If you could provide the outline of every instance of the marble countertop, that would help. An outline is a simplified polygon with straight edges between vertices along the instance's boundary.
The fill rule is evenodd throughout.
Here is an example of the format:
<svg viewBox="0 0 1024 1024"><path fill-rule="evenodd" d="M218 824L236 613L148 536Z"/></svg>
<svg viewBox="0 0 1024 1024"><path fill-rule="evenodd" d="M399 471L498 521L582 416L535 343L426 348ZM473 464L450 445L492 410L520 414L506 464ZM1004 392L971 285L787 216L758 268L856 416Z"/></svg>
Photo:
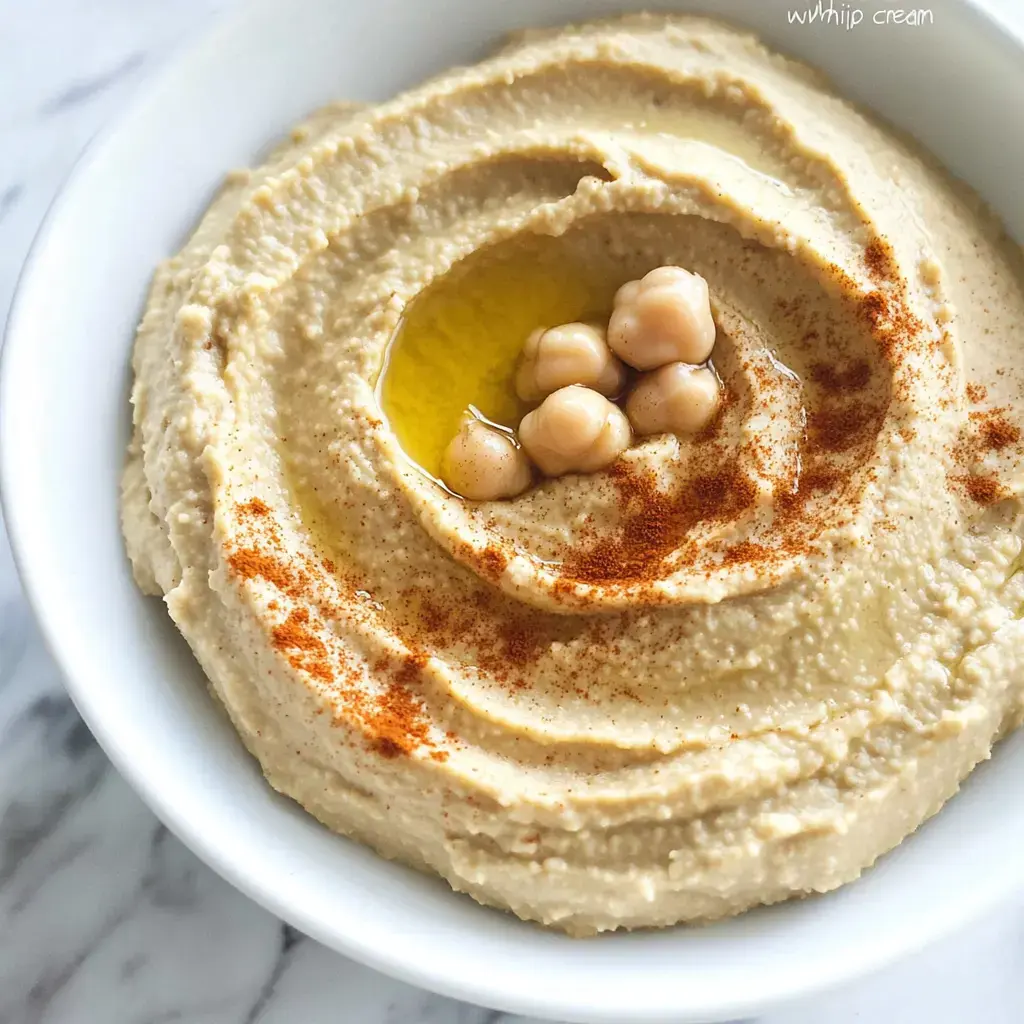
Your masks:
<svg viewBox="0 0 1024 1024"><path fill-rule="evenodd" d="M5 534L0 522L0 1024L324 1024L341 1021L363 1024L528 1024L521 1018L461 1004L395 982L333 953L268 914L224 882L171 836L108 763L67 697L20 592ZM18 271L39 221L83 145L174 49L234 0L0 0L0 322L4 317ZM968 930L877 975L809 1003L759 1018L760 1024L962 1024L1018 1024L1024 1009L1024 900L1024 894ZM1018 0L988 0L1023 19Z"/></svg>

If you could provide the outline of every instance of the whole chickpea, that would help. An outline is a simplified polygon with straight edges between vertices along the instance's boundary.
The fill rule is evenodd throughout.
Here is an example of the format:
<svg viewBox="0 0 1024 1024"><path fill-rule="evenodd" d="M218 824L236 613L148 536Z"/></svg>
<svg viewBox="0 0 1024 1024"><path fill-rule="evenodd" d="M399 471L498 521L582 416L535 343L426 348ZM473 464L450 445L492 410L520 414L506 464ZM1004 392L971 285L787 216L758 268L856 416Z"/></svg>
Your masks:
<svg viewBox="0 0 1024 1024"><path fill-rule="evenodd" d="M720 389L717 377L711 369L682 362L675 362L643 375L636 384L625 402L626 413L633 428L640 435L667 433L684 434L698 432L712 419L720 404Z"/></svg>
<svg viewBox="0 0 1024 1024"><path fill-rule="evenodd" d="M594 472L610 464L631 444L632 434L628 420L620 409L597 391L576 384L560 389L547 397L539 407L525 416L520 426L519 437L525 451L544 474L556 476L572 472Z"/></svg>
<svg viewBox="0 0 1024 1024"><path fill-rule="evenodd" d="M613 397L621 391L625 382L625 368L609 349L603 329L593 324L574 322L532 332L525 343L516 379L516 390L520 398L529 402L538 401L562 387L574 384L580 384L593 389L608 397Z"/></svg>
<svg viewBox="0 0 1024 1024"><path fill-rule="evenodd" d="M442 458L441 477L446 486L460 496L473 500L488 501L514 497L524 491L530 484L532 476L529 459L512 437L476 419L467 419L447 447Z"/></svg>
<svg viewBox="0 0 1024 1024"><path fill-rule="evenodd" d="M679 267L664 266L651 271L641 279L625 283L616 294L607 336L609 346L623 361L640 370L651 370L671 362L703 363L710 355L715 342L716 328L711 312L708 285L704 278Z"/></svg>

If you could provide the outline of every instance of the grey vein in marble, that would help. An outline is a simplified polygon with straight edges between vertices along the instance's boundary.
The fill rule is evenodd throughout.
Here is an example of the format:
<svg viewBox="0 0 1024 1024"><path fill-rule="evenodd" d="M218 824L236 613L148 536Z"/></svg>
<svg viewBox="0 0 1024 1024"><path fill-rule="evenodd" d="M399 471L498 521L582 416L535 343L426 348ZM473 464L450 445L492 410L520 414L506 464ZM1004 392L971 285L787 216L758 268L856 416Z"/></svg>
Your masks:
<svg viewBox="0 0 1024 1024"><path fill-rule="evenodd" d="M2 223L5 217L14 206L22 195L24 191L24 187L20 184L15 184L6 188L0 195L0 223Z"/></svg>
<svg viewBox="0 0 1024 1024"><path fill-rule="evenodd" d="M140 67L144 63L145 53L135 52L109 71L73 83L66 87L44 105L40 112L44 117L65 111L89 100L114 86L123 78Z"/></svg>

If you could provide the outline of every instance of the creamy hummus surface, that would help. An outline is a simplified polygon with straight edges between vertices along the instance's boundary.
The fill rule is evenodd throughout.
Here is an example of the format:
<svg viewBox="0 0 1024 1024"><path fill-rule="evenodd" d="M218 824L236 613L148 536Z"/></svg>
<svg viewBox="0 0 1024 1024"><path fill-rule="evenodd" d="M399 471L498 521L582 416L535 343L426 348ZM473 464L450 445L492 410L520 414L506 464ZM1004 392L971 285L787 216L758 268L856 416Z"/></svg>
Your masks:
<svg viewBox="0 0 1024 1024"><path fill-rule="evenodd" d="M453 70L383 105L329 107L300 128L256 171L233 174L182 251L158 269L134 349L134 433L123 483L123 529L139 586L163 600L268 781L333 829L443 878L475 899L574 934L714 918L849 882L937 810L1022 715L1023 666L1022 256L979 201L912 145L836 96L818 74L716 21L642 16L520 36L483 64ZM514 395L515 361L531 330L603 315L621 284L668 264L706 278L717 332L712 360L723 394L715 419L697 434L639 437L608 469L539 481L507 501L466 501L439 485L437 463L467 406L514 427L526 410Z"/></svg>

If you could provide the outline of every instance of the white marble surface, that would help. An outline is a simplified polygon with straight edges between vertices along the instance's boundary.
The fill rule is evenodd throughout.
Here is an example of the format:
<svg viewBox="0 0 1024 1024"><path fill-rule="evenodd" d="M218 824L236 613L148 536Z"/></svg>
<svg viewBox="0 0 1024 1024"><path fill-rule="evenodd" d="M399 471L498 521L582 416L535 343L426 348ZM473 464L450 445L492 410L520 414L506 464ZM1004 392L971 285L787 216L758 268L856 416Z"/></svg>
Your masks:
<svg viewBox="0 0 1024 1024"><path fill-rule="evenodd" d="M410 988L341 958L272 917L229 886L172 838L110 766L67 699L21 595L0 523L0 1024L248 1024L328 1024L473 1024L517 1018L463 1005ZM232 0L0 0L0 320L4 317L21 261L49 201L87 139L139 87L147 73ZM760 1019L762 1024L962 1024L1016 1024L1024 1019L1024 894L969 930L854 986ZM1021 0L989 0L1024 20Z"/></svg>

